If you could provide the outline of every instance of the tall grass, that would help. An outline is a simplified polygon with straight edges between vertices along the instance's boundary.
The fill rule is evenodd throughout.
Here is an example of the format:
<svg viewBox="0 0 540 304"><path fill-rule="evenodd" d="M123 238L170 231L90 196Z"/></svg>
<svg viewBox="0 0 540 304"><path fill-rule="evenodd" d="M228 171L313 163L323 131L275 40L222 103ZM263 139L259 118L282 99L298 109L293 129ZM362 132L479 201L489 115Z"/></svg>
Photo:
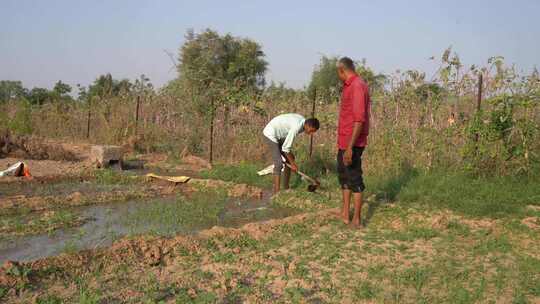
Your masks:
<svg viewBox="0 0 540 304"><path fill-rule="evenodd" d="M431 209L436 208L445 208L466 215L483 217L500 218L510 216L521 216L526 214L528 204L540 206L540 176L535 176L530 178L507 176L476 177L466 173L439 169L431 171L419 170L401 172L396 175L369 176L367 181L369 192L377 194L378 198L392 201L402 204Z"/></svg>

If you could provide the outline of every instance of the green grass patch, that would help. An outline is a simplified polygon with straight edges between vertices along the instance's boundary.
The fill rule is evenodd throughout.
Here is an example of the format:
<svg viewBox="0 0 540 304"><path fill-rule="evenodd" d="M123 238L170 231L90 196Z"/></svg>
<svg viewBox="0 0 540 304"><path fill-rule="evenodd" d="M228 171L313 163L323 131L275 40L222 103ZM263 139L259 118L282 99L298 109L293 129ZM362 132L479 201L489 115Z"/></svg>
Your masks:
<svg viewBox="0 0 540 304"><path fill-rule="evenodd" d="M417 227L413 226L403 231L391 231L384 233L384 237L387 239L403 241L413 241L417 239L421 239L428 240L435 237L439 236L441 234L436 230L431 228L423 227Z"/></svg>
<svg viewBox="0 0 540 304"><path fill-rule="evenodd" d="M377 285L372 283L369 281L361 281L354 291L354 296L355 300L369 300L377 297L377 296L381 291L381 290Z"/></svg>
<svg viewBox="0 0 540 304"><path fill-rule="evenodd" d="M456 220L453 220L449 222L448 221L447 228L451 233L461 236L469 236L470 234L470 229L467 225L460 222Z"/></svg>
<svg viewBox="0 0 540 304"><path fill-rule="evenodd" d="M403 169L390 176L371 176L366 178L369 192L376 194L379 199L397 200L401 203L418 205L424 207L444 208L471 216L498 218L509 216L519 216L524 214L526 205L540 205L540 177L513 177L509 176L503 177L476 177L463 173L444 171L416 171L412 169Z"/></svg>
<svg viewBox="0 0 540 304"><path fill-rule="evenodd" d="M126 219L127 223L132 229L132 233L137 233L139 228L146 227L146 230L154 234L168 236L174 235L179 232L187 232L201 228L217 224L218 216L224 209L227 197L224 191L208 191L206 192L196 192L188 198L181 196L176 197L173 201L162 203L154 203L151 201L131 214Z"/></svg>
<svg viewBox="0 0 540 304"><path fill-rule="evenodd" d="M114 170L110 169L100 169L94 171L93 175L97 184L106 185L128 185L135 184L141 182L141 180Z"/></svg>
<svg viewBox="0 0 540 304"><path fill-rule="evenodd" d="M51 233L57 229L71 227L79 225L83 223L84 219L70 211L66 210L55 210L55 211L32 213L24 212L19 214L9 215L0 215L0 239L16 235L24 235L44 233Z"/></svg>
<svg viewBox="0 0 540 304"><path fill-rule="evenodd" d="M201 177L205 178L222 180L237 183L241 183L266 188L271 187L272 183L271 175L260 176L256 173L263 168L256 164L242 162L237 164L230 165L222 164L215 164L212 169L200 172Z"/></svg>
<svg viewBox="0 0 540 304"><path fill-rule="evenodd" d="M489 253L493 253L495 252L502 253L506 253L512 251L512 246L508 239L505 235L500 235L498 236L489 236L481 239L475 247L474 249L477 254L481 255L485 255Z"/></svg>
<svg viewBox="0 0 540 304"><path fill-rule="evenodd" d="M39 297L36 299L36 303L39 304L61 304L65 302L60 298L54 295L48 295L46 296Z"/></svg>

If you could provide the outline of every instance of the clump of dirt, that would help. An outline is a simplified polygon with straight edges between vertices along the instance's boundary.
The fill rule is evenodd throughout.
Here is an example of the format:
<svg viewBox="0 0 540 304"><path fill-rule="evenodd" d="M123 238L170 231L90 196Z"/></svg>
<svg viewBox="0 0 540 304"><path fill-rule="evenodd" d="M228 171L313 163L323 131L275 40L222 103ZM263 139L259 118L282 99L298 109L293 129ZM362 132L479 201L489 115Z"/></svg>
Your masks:
<svg viewBox="0 0 540 304"><path fill-rule="evenodd" d="M540 211L540 206L536 205L529 205L528 204L527 209L534 211Z"/></svg>
<svg viewBox="0 0 540 304"><path fill-rule="evenodd" d="M192 168L199 169L194 171L199 171L202 169L212 169L212 165L206 160L202 158L189 154L185 154L181 159L182 163L191 166Z"/></svg>
<svg viewBox="0 0 540 304"><path fill-rule="evenodd" d="M538 217L527 217L522 220L521 223L531 229L535 230L540 228L540 221Z"/></svg>
<svg viewBox="0 0 540 304"><path fill-rule="evenodd" d="M453 218L453 214L446 212L442 212L438 214L437 214L432 217L431 218L431 227L434 229L443 230L447 228L449 223Z"/></svg>

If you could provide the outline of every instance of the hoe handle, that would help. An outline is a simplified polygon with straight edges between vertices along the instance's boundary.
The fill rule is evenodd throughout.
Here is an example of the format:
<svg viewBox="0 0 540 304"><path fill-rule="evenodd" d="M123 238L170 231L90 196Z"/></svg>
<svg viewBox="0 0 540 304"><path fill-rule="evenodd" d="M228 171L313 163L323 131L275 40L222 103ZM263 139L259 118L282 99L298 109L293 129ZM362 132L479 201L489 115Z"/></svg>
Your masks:
<svg viewBox="0 0 540 304"><path fill-rule="evenodd" d="M313 184L320 185L320 183L316 180L310 177L304 173L298 170L297 169L296 173L303 177ZM289 163L285 162L285 165L290 168L292 169Z"/></svg>

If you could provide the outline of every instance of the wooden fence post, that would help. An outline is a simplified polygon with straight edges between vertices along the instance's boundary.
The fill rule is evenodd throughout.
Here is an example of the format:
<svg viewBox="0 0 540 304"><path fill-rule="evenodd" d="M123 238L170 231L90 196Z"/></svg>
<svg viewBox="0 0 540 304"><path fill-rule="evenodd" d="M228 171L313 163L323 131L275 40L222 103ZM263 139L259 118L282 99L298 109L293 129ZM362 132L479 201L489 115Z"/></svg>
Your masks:
<svg viewBox="0 0 540 304"><path fill-rule="evenodd" d="M87 119L87 123L86 138L89 139L90 129L91 111L91 96L88 100L88 108Z"/></svg>
<svg viewBox="0 0 540 304"><path fill-rule="evenodd" d="M482 93L483 79L483 74L480 74L479 76L478 87L477 104L476 111L476 115L480 115L479 114L481 110ZM479 134L480 133L476 132L475 137L475 141L476 145L475 149L477 152L478 148Z"/></svg>
<svg viewBox="0 0 540 304"><path fill-rule="evenodd" d="M140 99L140 95L138 95L137 98L136 105L135 122L135 136L139 135L138 134L138 125L139 117Z"/></svg>
<svg viewBox="0 0 540 304"><path fill-rule="evenodd" d="M214 123L214 117L215 113L214 108L214 100L212 96L211 100L210 125L210 138L209 157L209 161L211 165L213 161L213 143Z"/></svg>
<svg viewBox="0 0 540 304"><path fill-rule="evenodd" d="M316 105L317 95L316 89L314 89L314 96L312 106L311 116L312 118L315 117L315 109ZM313 133L312 135L311 133L310 138L309 155L309 156L311 160L313 149Z"/></svg>
<svg viewBox="0 0 540 304"><path fill-rule="evenodd" d="M478 113L481 109L482 94L483 78L483 74L480 74L479 77L478 89L477 104L477 111Z"/></svg>

